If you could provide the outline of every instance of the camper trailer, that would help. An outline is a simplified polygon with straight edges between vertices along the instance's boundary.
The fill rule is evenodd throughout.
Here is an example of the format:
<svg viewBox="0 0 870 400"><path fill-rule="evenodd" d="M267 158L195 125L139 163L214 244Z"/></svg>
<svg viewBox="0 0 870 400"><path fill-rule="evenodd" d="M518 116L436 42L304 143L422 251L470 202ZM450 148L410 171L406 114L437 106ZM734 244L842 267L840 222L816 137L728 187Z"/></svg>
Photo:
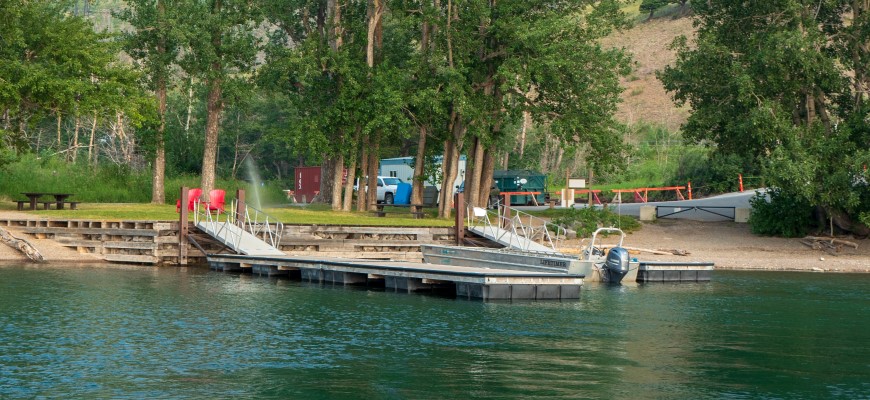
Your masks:
<svg viewBox="0 0 870 400"><path fill-rule="evenodd" d="M384 176L396 177L406 182L413 182L414 166L414 157L399 157L397 158L389 158L380 160L380 166L379 175ZM466 168L466 156L461 156L459 162L458 173L453 185L454 191L463 182ZM431 178L424 183L425 186L432 186L440 189L441 182ZM435 157L438 168L441 168L441 161L442 157Z"/></svg>

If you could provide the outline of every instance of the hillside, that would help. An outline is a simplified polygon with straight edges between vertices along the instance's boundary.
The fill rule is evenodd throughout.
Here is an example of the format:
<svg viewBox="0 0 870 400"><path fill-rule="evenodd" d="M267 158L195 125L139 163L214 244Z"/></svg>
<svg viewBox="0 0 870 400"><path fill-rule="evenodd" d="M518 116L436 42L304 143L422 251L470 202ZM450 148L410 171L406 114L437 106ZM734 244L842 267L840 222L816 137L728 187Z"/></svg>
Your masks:
<svg viewBox="0 0 870 400"><path fill-rule="evenodd" d="M623 100L616 115L619 120L630 125L643 122L661 125L673 131L678 130L689 114L688 107L677 108L670 97L654 74L675 60L675 53L667 48L675 37L684 34L691 37L693 30L691 17L675 19L667 15L648 22L637 22L633 28L612 35L601 42L605 46L626 48L633 56L635 63L635 72L621 82L626 89L621 96Z"/></svg>

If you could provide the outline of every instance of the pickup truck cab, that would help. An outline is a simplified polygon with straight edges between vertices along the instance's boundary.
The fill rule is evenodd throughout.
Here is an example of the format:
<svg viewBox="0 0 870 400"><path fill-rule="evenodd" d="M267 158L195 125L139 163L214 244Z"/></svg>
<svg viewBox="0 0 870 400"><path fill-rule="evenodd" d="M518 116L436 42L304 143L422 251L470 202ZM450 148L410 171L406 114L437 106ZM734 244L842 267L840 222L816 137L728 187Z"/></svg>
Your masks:
<svg viewBox="0 0 870 400"><path fill-rule="evenodd" d="M404 182L400 179L395 177L383 176L377 176L377 203L393 204L396 193L398 188L398 184ZM358 182L354 189L358 189L359 184Z"/></svg>

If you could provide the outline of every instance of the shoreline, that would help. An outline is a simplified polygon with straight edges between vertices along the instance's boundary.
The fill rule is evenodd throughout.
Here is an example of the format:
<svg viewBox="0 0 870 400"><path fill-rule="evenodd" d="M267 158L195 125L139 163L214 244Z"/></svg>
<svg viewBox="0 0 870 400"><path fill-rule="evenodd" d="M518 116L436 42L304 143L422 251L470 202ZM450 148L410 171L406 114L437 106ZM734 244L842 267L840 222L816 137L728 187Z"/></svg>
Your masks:
<svg viewBox="0 0 870 400"><path fill-rule="evenodd" d="M667 220L643 223L640 229L625 236L625 246L658 250L676 250L689 253L685 256L652 254L632 252L632 256L648 261L713 262L716 270L755 271L863 273L870 273L870 239L846 238L858 244L857 250L846 246L835 256L821 250L815 250L800 243L799 238L782 238L757 236L751 233L748 225L731 222L704 222L688 220ZM127 265L104 260L93 254L79 252L48 239L35 239L16 231L14 227L5 227L17 236L25 238L41 252L49 264L75 263ZM15 249L0 243L0 264L5 265L23 263L37 265ZM567 253L574 253L586 243L577 239L566 242L563 246ZM13 212L0 212L0 218L32 218L29 214ZM604 243L611 243L613 239L605 239Z"/></svg>
<svg viewBox="0 0 870 400"><path fill-rule="evenodd" d="M834 255L821 250L815 250L801 243L799 238L764 237L752 234L748 224L729 222L703 222L687 220L661 220L651 223L644 223L640 230L626 236L626 245L652 249L681 250L690 252L688 256L642 254L642 259L660 261L697 261L714 262L716 269L725 270L758 271L795 271L820 272L870 273L870 239L847 239L858 244L857 250L847 247Z"/></svg>

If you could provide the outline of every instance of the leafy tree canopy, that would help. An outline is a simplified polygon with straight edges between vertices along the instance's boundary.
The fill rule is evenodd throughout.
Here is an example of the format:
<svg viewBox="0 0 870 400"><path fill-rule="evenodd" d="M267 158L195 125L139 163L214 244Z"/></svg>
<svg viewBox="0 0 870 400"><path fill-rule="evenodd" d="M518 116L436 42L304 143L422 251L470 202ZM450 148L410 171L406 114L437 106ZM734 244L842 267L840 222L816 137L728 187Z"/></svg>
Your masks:
<svg viewBox="0 0 870 400"><path fill-rule="evenodd" d="M659 76L679 104L689 104L693 111L684 127L686 137L714 146L717 152L749 157L770 185L780 188L786 195L797 196L814 205L823 207L834 222L848 230L870 235L870 229L857 221L870 210L870 190L866 166L870 160L870 140L868 96L870 64L870 3L841 0L811 1L805 0L774 0L761 2L710 1L693 3L698 31L695 46L690 46L684 36L673 43L679 55L676 64L665 69Z"/></svg>

